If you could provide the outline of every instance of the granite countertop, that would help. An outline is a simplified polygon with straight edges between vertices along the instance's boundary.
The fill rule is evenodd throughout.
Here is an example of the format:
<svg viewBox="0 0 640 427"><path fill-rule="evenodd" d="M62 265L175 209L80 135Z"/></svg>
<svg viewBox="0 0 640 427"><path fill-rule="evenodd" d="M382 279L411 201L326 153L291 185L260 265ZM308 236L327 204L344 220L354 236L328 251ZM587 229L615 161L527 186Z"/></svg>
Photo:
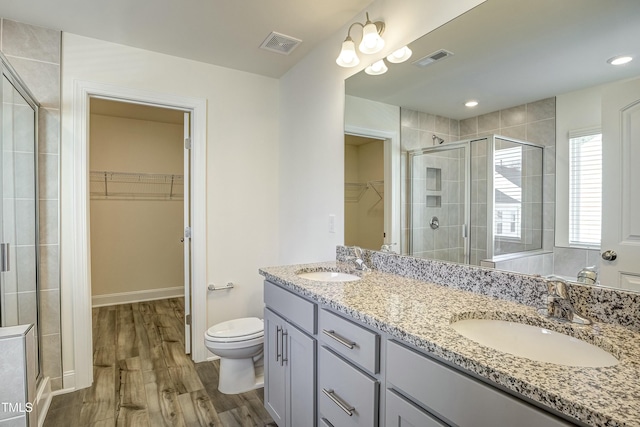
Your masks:
<svg viewBox="0 0 640 427"><path fill-rule="evenodd" d="M535 308L513 302L374 270L370 272L354 272L349 264L337 262L262 268L259 273L267 279L389 334L394 337L533 400L592 426L640 426L640 333L617 325L602 323L585 326L556 322L538 315ZM620 363L616 366L596 368L572 367L534 361L485 347L460 335L449 326L453 322L468 318L502 319L538 326L580 338L608 351L618 358ZM361 275L361 281L330 283L307 280L296 276L300 271L341 271Z"/></svg>

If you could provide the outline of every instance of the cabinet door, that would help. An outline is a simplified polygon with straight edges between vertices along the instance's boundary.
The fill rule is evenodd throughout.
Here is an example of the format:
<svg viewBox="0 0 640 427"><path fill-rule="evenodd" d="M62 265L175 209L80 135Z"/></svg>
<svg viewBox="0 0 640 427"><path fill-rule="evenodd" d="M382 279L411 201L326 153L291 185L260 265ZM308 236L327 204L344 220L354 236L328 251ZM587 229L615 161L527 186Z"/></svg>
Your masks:
<svg viewBox="0 0 640 427"><path fill-rule="evenodd" d="M266 308L264 314L264 330L265 334L264 363L265 374L264 391L264 403L265 407L275 422L281 427L285 427L286 411L286 378L285 374L286 368L283 362L282 355L282 336L283 328L285 323L283 319Z"/></svg>
<svg viewBox="0 0 640 427"><path fill-rule="evenodd" d="M447 427L447 426L421 409L415 406L391 390L387 390L386 395L386 427Z"/></svg>
<svg viewBox="0 0 640 427"><path fill-rule="evenodd" d="M287 324L285 334L285 343L284 354L288 377L288 417L286 427L312 427L316 425L316 355L316 340L308 336L292 325Z"/></svg>

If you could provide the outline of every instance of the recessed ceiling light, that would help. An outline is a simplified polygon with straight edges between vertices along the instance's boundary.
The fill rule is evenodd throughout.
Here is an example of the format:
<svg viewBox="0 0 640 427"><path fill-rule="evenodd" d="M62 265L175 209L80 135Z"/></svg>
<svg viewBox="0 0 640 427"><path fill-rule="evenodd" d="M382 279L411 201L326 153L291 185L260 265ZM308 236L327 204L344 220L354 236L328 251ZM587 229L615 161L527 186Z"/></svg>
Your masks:
<svg viewBox="0 0 640 427"><path fill-rule="evenodd" d="M631 62L634 58L630 56L615 56L617 57L610 58L607 62L612 65L622 65Z"/></svg>
<svg viewBox="0 0 640 427"><path fill-rule="evenodd" d="M468 101L465 104L466 107L474 107L478 105L478 101L472 100Z"/></svg>

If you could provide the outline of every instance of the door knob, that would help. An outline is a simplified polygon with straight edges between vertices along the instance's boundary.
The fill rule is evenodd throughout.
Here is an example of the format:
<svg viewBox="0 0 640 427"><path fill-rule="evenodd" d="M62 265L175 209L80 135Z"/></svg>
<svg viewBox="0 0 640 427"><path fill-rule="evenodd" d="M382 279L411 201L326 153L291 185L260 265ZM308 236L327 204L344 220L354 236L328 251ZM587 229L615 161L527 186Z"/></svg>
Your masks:
<svg viewBox="0 0 640 427"><path fill-rule="evenodd" d="M184 242L184 238L181 238L180 241L181 242L183 243Z"/></svg>
<svg viewBox="0 0 640 427"><path fill-rule="evenodd" d="M617 258L617 254L615 251L611 250L606 250L608 251L603 252L601 256L603 260L608 261L613 261Z"/></svg>

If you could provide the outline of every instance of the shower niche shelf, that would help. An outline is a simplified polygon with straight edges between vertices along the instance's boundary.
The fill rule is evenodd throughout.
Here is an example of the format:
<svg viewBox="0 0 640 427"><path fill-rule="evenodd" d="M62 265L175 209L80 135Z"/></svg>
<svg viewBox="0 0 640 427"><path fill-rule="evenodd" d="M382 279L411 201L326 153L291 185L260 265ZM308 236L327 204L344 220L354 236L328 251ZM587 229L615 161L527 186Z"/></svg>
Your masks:
<svg viewBox="0 0 640 427"><path fill-rule="evenodd" d="M103 171L90 171L90 193L91 199L98 200L183 200L184 196L184 176L175 174L158 174Z"/></svg>
<svg viewBox="0 0 640 427"><path fill-rule="evenodd" d="M426 170L426 190L431 191L442 191L441 169L437 168L427 167Z"/></svg>
<svg viewBox="0 0 640 427"><path fill-rule="evenodd" d="M441 196L437 195L427 195L426 198L426 206L429 207L433 207L440 208L442 205L441 200Z"/></svg>

